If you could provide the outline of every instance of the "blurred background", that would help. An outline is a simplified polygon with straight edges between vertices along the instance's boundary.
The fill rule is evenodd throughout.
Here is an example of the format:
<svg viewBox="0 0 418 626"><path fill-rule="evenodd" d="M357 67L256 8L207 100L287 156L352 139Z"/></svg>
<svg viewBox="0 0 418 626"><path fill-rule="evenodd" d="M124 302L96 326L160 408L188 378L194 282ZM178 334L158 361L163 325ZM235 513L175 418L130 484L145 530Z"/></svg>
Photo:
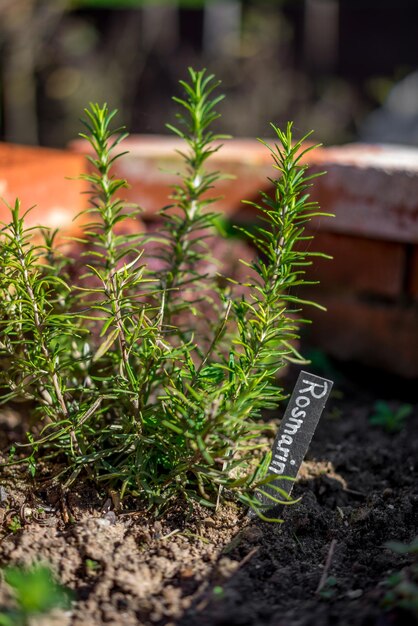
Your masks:
<svg viewBox="0 0 418 626"><path fill-rule="evenodd" d="M227 98L222 106L221 129L235 136L269 136L269 120L281 125L291 118L300 134L314 127L317 139L327 144L337 144L349 141L390 142L418 145L418 0L5 0L0 0L0 140L62 148L77 134L82 109L90 101L107 101L122 112L120 118L132 133L163 133L165 122L173 117L170 96L176 93L178 79L185 76L187 66L206 67L220 79Z"/></svg>
<svg viewBox="0 0 418 626"><path fill-rule="evenodd" d="M316 180L310 196L336 218L313 221L314 247L333 256L333 263L318 260L309 270L308 278L321 284L303 293L305 298L321 301L329 313L310 308L307 316L314 321L308 340L322 351L338 359L363 364L414 380L418 380L418 119L418 0L0 0L0 141L0 185L0 197L12 205L18 195L23 207L38 206L26 219L78 234L74 216L87 207L82 181L67 180L86 170L86 143L71 142L71 150L57 152L31 147L38 145L57 148L67 147L82 128L79 120L89 102L105 102L121 111L118 119L131 133L143 134L123 144L130 154L116 162L113 173L131 183L123 198L144 208L141 219L130 223L132 230L160 228L157 211L166 204L180 166L171 140L158 138L177 111L170 98L179 92L178 80L187 77L187 67L206 68L221 80L226 99L219 107L217 130L238 137L271 137L269 120L283 128L288 120L293 120L295 137L315 129L314 139L328 147L310 154L310 166L329 173ZM226 233L236 233L230 224L255 223L259 214L240 202L242 198L257 199L260 189L272 194L270 154L257 141L235 139L211 159L213 167L234 175L221 182L216 209L224 213ZM229 239L223 243L226 262L254 254L247 242ZM0 201L0 219L8 219L8 206ZM367 143L406 144L376 146Z"/></svg>

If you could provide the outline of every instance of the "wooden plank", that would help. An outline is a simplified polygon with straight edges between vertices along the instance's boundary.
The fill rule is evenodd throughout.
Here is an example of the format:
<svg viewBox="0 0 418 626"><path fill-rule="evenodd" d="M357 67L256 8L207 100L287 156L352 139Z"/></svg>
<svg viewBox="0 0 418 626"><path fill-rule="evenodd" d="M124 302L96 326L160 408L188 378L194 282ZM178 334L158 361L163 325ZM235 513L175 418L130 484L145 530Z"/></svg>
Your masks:
<svg viewBox="0 0 418 626"><path fill-rule="evenodd" d="M318 201L324 211L334 213L336 218L326 220L325 228L330 231L403 242L418 243L418 150L414 148L391 146L371 146L363 144L354 144L317 151L311 159L312 172L326 170L328 174L314 181L311 193L312 199ZM318 227L324 228L323 220L319 220Z"/></svg>

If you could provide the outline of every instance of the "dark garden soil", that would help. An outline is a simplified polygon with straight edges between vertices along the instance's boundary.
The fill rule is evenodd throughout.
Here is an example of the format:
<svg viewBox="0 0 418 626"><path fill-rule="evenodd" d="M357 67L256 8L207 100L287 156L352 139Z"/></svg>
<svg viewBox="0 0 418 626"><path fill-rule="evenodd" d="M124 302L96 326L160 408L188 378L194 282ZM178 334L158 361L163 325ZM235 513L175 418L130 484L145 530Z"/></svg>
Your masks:
<svg viewBox="0 0 418 626"><path fill-rule="evenodd" d="M111 504L89 487L79 487L66 494L16 478L16 470L3 471L0 495L0 515L3 521L3 536L0 548L0 563L26 565L38 559L50 563L62 583L75 591L76 601L71 612L58 612L37 622L43 626L133 625L142 624L189 626L229 625L314 626L330 625L405 626L415 623L413 616L397 608L383 608L388 576L410 565L411 557L394 553L384 545L391 540L410 542L418 532L418 404L401 432L391 435L367 422L376 399L386 398L395 408L407 400L407 390L392 388L388 380L370 390L344 376L336 387L301 470L294 494L302 497L301 502L286 509L282 526L249 520L241 510L231 506L215 514L208 510L197 510L191 518L181 510L173 511L166 520L154 523L138 512L112 510ZM2 411L2 450L21 434L20 420L13 410ZM0 587L0 606L10 606L11 599L5 586ZM19 519L22 529L10 530L10 521Z"/></svg>

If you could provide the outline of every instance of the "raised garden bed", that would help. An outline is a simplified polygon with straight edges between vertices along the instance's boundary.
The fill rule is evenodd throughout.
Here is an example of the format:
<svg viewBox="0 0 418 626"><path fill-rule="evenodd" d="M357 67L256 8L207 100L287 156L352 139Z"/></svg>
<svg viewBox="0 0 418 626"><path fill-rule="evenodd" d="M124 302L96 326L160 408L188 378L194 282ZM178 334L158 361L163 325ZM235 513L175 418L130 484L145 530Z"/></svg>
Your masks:
<svg viewBox="0 0 418 626"><path fill-rule="evenodd" d="M322 281L316 292L329 311L327 315L313 311L314 323L309 333L309 340L337 358L356 361L412 379L418 376L418 176L418 155L415 149L355 144L336 148L323 148L310 154L310 161L329 173L318 179L312 193L324 210L335 214L335 218L323 219L315 225L316 247L333 256L333 263L318 260L311 272L312 278ZM86 197L79 193L85 189L84 182L67 180L66 176L74 178L87 167L82 155L85 150L84 142L76 141L71 144L72 151L60 151L0 144L0 194L11 204L18 194L24 207L38 205L28 218L51 227L66 224L72 229L71 220L86 204ZM125 192L126 201L140 204L144 210L143 219L152 224L159 209L167 203L167 194L175 181L180 161L174 152L182 146L175 138L140 136L127 139L128 155L116 163L118 175L129 178L131 185ZM256 199L259 190L270 191L266 178L271 172L271 156L257 140L229 140L213 158L213 167L237 177L220 182L218 207L235 223L250 222L257 218L253 208L241 203L241 198Z"/></svg>
<svg viewBox="0 0 418 626"><path fill-rule="evenodd" d="M82 209L86 208L86 199L83 193L87 187L85 182L78 179L79 175L85 168L85 161L82 156L67 151L0 143L0 198L12 206L18 196L24 209L35 208L27 215L27 224L41 224L51 228L60 227L74 233L77 229L74 219ZM2 201L0 207L0 221L9 220L9 211Z"/></svg>
<svg viewBox="0 0 418 626"><path fill-rule="evenodd" d="M327 170L327 175L317 180L312 196L324 207L335 214L335 219L325 222L326 239L322 239L322 227L318 243L319 248L328 250L335 257L332 264L317 263L311 274L321 280L321 300L328 309L327 317L314 313L313 338L329 353L340 358L362 362L411 379L418 378L418 301L417 294L418 218L418 150L393 146L371 146L355 144L325 150L317 153L318 168Z"/></svg>

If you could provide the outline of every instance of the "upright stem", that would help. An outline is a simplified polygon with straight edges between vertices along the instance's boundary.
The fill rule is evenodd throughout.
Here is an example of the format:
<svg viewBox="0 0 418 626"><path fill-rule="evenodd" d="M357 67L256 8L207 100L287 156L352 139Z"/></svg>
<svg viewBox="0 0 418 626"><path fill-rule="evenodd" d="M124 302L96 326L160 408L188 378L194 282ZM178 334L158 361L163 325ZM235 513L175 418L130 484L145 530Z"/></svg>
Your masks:
<svg viewBox="0 0 418 626"><path fill-rule="evenodd" d="M44 399L44 403L55 408L59 408L59 412L65 420L70 420L71 416L63 391L64 387L64 383L57 370L54 360L54 356L49 348L47 339L44 330L44 323L41 310L33 288L33 282L31 279L30 265L27 260L28 256L26 253L22 243L23 239L23 218L19 218L19 210L20 206L17 201L13 211L12 233L15 252L15 256L19 264L25 290L28 295L33 317L33 329L44 359L46 368L51 380L46 379L43 385L39 387L40 396ZM80 456L82 452L74 430L70 430L70 437L73 447ZM51 381L58 407L54 407L54 403L48 391L51 387Z"/></svg>
<svg viewBox="0 0 418 626"><path fill-rule="evenodd" d="M45 359L46 366L50 374L56 398L60 407L61 413L65 418L69 418L69 412L62 390L62 381L55 368L53 356L50 352L45 339L39 306L34 293L29 275L29 270L26 261L26 257L21 243L22 235L22 222L17 218L14 223L15 229L14 234L18 261L19 261L24 281L24 284L32 306L34 326L37 334L37 338L43 355Z"/></svg>

